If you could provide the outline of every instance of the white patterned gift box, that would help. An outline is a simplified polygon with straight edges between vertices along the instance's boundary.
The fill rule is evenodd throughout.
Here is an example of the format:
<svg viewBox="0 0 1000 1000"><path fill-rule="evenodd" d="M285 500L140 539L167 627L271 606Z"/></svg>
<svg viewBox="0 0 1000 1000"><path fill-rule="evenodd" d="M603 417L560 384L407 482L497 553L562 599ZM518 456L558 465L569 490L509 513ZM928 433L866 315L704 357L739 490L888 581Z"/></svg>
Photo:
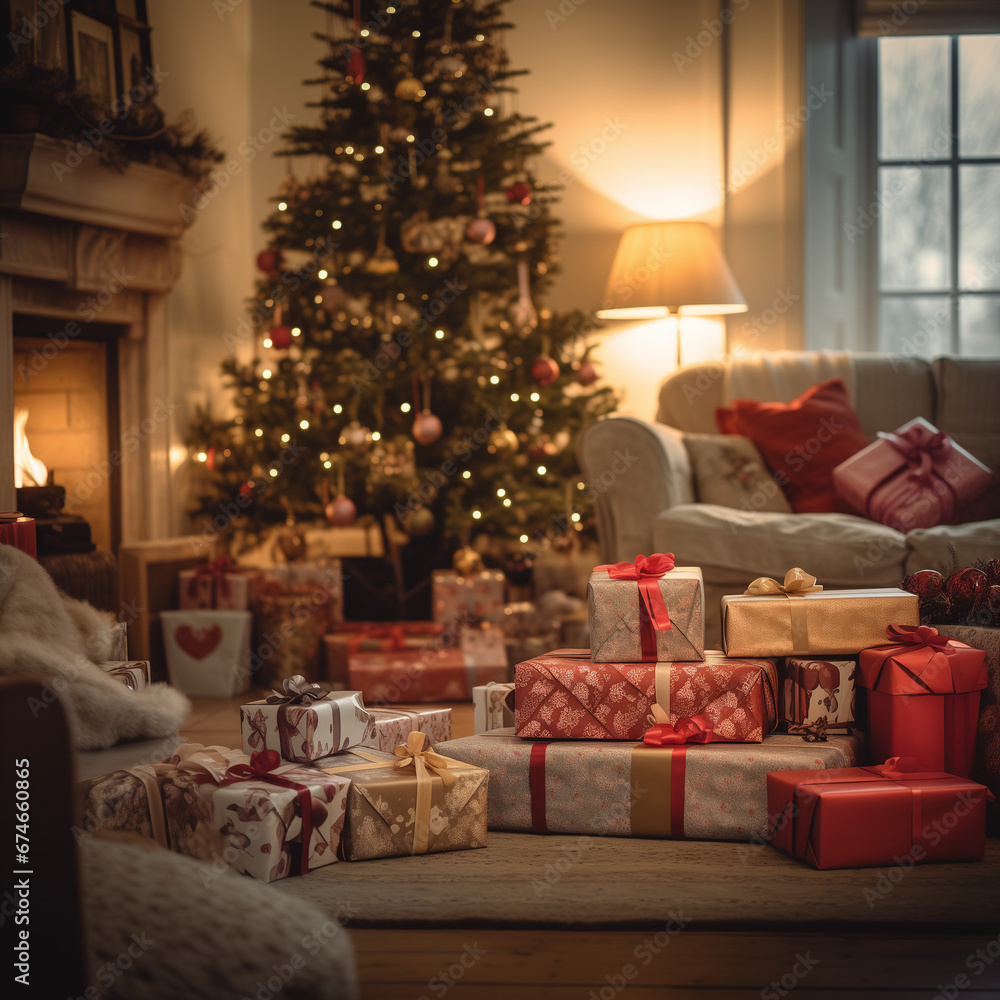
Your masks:
<svg viewBox="0 0 1000 1000"><path fill-rule="evenodd" d="M474 725L474 733L479 734L498 729L512 727L514 723L514 714L513 695L515 687L514 682L492 682L485 685L479 685L473 688Z"/></svg>
<svg viewBox="0 0 1000 1000"><path fill-rule="evenodd" d="M494 612L502 608L505 602L505 576L501 570L484 570L477 573L463 574L450 570L435 570L432 576L432 609L434 621L447 624L457 618L487 619Z"/></svg>
<svg viewBox="0 0 1000 1000"><path fill-rule="evenodd" d="M855 683L857 668L857 657L837 658L786 657L782 669L782 721L794 727L813 727L822 722L824 728L832 731L853 729L856 724L856 696Z"/></svg>
<svg viewBox="0 0 1000 1000"><path fill-rule="evenodd" d="M150 661L120 660L113 660L97 664L101 669L115 680L132 690L137 690L150 686Z"/></svg>
<svg viewBox="0 0 1000 1000"><path fill-rule="evenodd" d="M426 735L431 746L450 740L452 736L452 708L404 709L379 707L366 709L373 721L374 733L367 736L361 745L378 749L390 753L399 745L405 744L410 733L415 731Z"/></svg>
<svg viewBox="0 0 1000 1000"><path fill-rule="evenodd" d="M284 693L273 692L265 699L242 705L240 709L243 752L249 754L263 750L275 750L285 760L297 762L313 761L364 743L374 730L373 716L365 709L360 691L327 692L318 685L307 681L301 674L283 681Z"/></svg>

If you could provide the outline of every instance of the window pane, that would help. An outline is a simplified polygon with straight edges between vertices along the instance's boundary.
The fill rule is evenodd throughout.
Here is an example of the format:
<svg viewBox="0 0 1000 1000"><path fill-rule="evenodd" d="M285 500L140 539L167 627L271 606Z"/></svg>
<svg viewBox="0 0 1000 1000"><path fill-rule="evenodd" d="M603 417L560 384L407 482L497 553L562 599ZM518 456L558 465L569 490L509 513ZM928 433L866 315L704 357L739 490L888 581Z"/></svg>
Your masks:
<svg viewBox="0 0 1000 1000"><path fill-rule="evenodd" d="M960 280L962 289L1000 289L1000 226L997 221L1000 214L1000 166L962 166L959 173L960 189Z"/></svg>
<svg viewBox="0 0 1000 1000"><path fill-rule="evenodd" d="M923 296L891 297L887 296L880 299L878 349L911 357L929 357L951 353L951 313L949 296Z"/></svg>
<svg viewBox="0 0 1000 1000"><path fill-rule="evenodd" d="M950 40L946 37L881 38L878 43L879 117L879 156L883 159L937 159L950 156Z"/></svg>
<svg viewBox="0 0 1000 1000"><path fill-rule="evenodd" d="M881 209L880 248L880 287L885 290L930 289L947 289L950 284L949 266L950 242L950 189L948 181L948 167L884 167L879 169L879 205Z"/></svg>
<svg viewBox="0 0 1000 1000"><path fill-rule="evenodd" d="M1000 156L1000 101L998 97L998 78L1000 74L1000 35L968 35L959 37L959 124L960 130L959 147L961 156Z"/></svg>
<svg viewBox="0 0 1000 1000"><path fill-rule="evenodd" d="M1000 357L1000 296L977 296L961 296L959 315L959 353L963 355L982 357Z"/></svg>

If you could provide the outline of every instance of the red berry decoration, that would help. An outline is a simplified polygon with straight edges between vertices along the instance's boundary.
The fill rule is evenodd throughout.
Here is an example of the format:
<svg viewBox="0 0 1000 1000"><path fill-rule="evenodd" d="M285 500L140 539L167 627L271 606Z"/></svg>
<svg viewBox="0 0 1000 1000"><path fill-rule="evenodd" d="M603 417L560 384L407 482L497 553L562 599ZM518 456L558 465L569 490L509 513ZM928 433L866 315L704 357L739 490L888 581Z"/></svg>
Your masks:
<svg viewBox="0 0 1000 1000"><path fill-rule="evenodd" d="M925 569L917 572L904 578L900 585L903 590L917 595L922 598L927 598L941 593L944 585L944 576L935 570Z"/></svg>
<svg viewBox="0 0 1000 1000"><path fill-rule="evenodd" d="M975 611L976 607L987 591L987 581L986 574L981 570L971 567L967 567L950 575L945 582L945 592L950 600L952 611L962 618L968 617Z"/></svg>
<svg viewBox="0 0 1000 1000"><path fill-rule="evenodd" d="M259 253L256 259L256 263L258 268L271 278L275 278L279 277L282 266L281 250L274 248L270 248Z"/></svg>
<svg viewBox="0 0 1000 1000"><path fill-rule="evenodd" d="M343 526L350 525L355 520L357 512L355 503L345 495L340 494L324 507L324 513L327 520L331 525Z"/></svg>
<svg viewBox="0 0 1000 1000"><path fill-rule="evenodd" d="M550 357L546 355L542 355L534 362L531 373L534 380L539 383L542 387L547 387L553 384L559 376L560 370L558 364Z"/></svg>
<svg viewBox="0 0 1000 1000"><path fill-rule="evenodd" d="M280 350L284 350L290 347L292 342L292 336L291 329L287 326L281 325L270 328L268 335L270 339L272 347Z"/></svg>
<svg viewBox="0 0 1000 1000"><path fill-rule="evenodd" d="M417 415L412 428L413 438L422 445L432 444L440 438L443 432L443 426L440 419L430 411L426 410Z"/></svg>
<svg viewBox="0 0 1000 1000"><path fill-rule="evenodd" d="M507 191L507 198L512 203L526 205L530 204L532 195L532 189L529 183L525 181L517 181Z"/></svg>
<svg viewBox="0 0 1000 1000"><path fill-rule="evenodd" d="M584 386L588 386L594 383L598 378L598 373L594 364L590 361L586 361L581 364L576 376L577 382Z"/></svg>

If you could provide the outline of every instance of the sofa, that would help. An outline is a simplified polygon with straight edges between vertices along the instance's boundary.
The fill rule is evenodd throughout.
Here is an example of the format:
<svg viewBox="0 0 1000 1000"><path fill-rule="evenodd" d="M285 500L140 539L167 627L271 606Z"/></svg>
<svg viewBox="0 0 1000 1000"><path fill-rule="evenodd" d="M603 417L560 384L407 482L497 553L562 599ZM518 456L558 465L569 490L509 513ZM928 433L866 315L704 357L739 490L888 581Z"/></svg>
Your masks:
<svg viewBox="0 0 1000 1000"><path fill-rule="evenodd" d="M781 496L776 501L785 511L757 509L757 499L734 506L703 502L692 460L692 444L718 434L714 411L736 399L789 402L816 384L839 377L845 386L866 438L874 441L879 431L892 431L914 417L923 416L996 473L1000 468L1000 361L942 357L932 361L895 354L824 352L775 352L680 368L661 383L656 421L612 415L586 429L578 443L578 461L594 501L602 561L631 561L638 553L673 552L677 565L701 566L705 577L706 646L720 646L720 597L743 592L750 581L763 574L780 580L789 568L801 565L829 589L895 587L908 574L927 567L946 573L979 560L1000 557L1000 520L984 520L903 531L848 513L790 513ZM758 489L764 507L776 489Z"/></svg>

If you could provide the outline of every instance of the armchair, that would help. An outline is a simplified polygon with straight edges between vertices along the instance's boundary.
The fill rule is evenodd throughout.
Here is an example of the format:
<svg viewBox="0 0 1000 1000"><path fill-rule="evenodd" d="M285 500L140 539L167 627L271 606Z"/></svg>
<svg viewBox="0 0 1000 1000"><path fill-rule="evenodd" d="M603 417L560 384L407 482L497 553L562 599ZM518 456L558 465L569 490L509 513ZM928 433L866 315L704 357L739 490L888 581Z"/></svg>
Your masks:
<svg viewBox="0 0 1000 1000"><path fill-rule="evenodd" d="M844 381L866 437L873 441L879 430L890 431L916 416L924 416L997 473L1000 469L1000 361L942 357L932 362L890 354L852 354L844 352L777 352L682 368L662 383L656 422L612 416L589 427L579 440L578 457L583 475L593 493L602 561L632 560L638 552L673 551L678 565L701 565L705 578L706 646L720 645L720 599L724 594L742 593L749 581L761 574L780 578L790 566L802 565L829 589L897 586L904 575L926 567L947 573L957 566L1000 556L1000 519L901 532L859 516L840 513L779 513L700 502L684 434L717 434L713 412L738 397L789 402L814 384L837 376Z"/></svg>

